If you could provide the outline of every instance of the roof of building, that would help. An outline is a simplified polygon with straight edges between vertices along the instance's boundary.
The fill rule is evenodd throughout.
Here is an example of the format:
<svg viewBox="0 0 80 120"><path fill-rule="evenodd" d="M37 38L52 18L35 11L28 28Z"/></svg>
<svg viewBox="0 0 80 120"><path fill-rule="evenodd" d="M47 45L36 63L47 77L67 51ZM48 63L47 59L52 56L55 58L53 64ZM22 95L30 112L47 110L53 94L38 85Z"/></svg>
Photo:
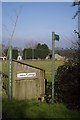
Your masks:
<svg viewBox="0 0 80 120"><path fill-rule="evenodd" d="M13 59L12 61L17 62L21 64L26 65L30 67L31 67L41 70L45 72L45 70L38 67L33 66L28 64L21 61L18 61Z"/></svg>
<svg viewBox="0 0 80 120"><path fill-rule="evenodd" d="M55 54L55 58L64 58L64 57L58 54Z"/></svg>

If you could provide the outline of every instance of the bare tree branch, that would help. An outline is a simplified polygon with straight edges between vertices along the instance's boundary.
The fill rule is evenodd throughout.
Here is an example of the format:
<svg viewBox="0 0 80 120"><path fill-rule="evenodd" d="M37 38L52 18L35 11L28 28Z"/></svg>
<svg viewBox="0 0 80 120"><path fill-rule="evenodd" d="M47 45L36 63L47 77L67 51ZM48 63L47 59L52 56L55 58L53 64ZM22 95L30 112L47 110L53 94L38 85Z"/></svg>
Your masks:
<svg viewBox="0 0 80 120"><path fill-rule="evenodd" d="M25 43L25 47L28 48L33 48L34 49L37 45L38 43L36 41L30 40L29 42Z"/></svg>

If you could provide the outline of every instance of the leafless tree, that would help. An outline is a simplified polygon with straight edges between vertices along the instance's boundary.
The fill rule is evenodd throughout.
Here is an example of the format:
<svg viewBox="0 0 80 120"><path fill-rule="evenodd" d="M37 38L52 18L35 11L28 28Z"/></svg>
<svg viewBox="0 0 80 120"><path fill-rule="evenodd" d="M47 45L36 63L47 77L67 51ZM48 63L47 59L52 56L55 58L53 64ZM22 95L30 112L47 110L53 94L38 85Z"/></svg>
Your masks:
<svg viewBox="0 0 80 120"><path fill-rule="evenodd" d="M26 43L25 44L26 49L27 48L31 48L32 49L36 48L37 44L39 43L33 40L31 40Z"/></svg>

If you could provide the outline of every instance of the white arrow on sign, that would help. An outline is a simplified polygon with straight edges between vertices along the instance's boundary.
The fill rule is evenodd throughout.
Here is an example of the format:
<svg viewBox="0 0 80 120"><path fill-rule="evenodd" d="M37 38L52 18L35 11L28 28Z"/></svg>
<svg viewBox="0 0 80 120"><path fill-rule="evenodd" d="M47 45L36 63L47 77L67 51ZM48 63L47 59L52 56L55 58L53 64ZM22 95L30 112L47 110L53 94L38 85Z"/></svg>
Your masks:
<svg viewBox="0 0 80 120"><path fill-rule="evenodd" d="M20 73L16 75L18 76L16 77L21 77L19 78L24 77L35 77L36 75L36 73Z"/></svg>

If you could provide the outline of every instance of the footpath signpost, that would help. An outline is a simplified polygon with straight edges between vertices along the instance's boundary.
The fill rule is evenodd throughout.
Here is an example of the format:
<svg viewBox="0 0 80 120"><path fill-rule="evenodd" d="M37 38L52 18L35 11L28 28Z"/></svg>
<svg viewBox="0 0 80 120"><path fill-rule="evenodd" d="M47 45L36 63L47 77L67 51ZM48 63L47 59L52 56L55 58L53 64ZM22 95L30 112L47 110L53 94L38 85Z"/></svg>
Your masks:
<svg viewBox="0 0 80 120"><path fill-rule="evenodd" d="M55 34L56 33L52 32L52 102L54 102L54 65L55 59L54 50L55 44L55 40L59 41L59 35Z"/></svg>

